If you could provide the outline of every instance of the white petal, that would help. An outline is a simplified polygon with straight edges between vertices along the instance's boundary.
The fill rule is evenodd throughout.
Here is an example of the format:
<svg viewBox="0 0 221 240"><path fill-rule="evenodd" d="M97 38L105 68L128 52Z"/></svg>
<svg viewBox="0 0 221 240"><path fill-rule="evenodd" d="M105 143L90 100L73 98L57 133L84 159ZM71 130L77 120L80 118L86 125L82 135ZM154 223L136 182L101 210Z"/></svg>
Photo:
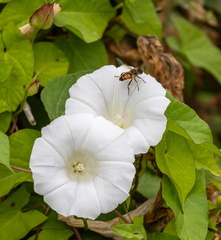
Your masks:
<svg viewBox="0 0 221 240"><path fill-rule="evenodd" d="M135 159L134 160L134 155L132 147L128 138L128 136L124 131L123 133L119 135L114 139L97 151L96 152L96 157L98 161L115 162L121 162L121 163L125 162L129 163L133 163Z"/></svg>
<svg viewBox="0 0 221 240"><path fill-rule="evenodd" d="M67 175L67 170L66 172L65 168L61 168L50 166L46 166L42 167L34 166L36 167L32 168L34 183L34 190L39 194L44 195L54 191L54 190L63 186L67 184L70 180Z"/></svg>
<svg viewBox="0 0 221 240"><path fill-rule="evenodd" d="M70 152L73 147L72 140L72 136L69 129L69 126L68 126L64 116L58 118L53 121L47 126L42 129L42 138L50 144L62 157L66 158L67 156Z"/></svg>
<svg viewBox="0 0 221 240"><path fill-rule="evenodd" d="M64 169L65 165L65 161L64 160L58 152L49 144L42 138L38 138L35 142L31 155L30 163L30 167L32 171L35 185L34 187L36 192L43 195L49 192L53 189L63 184L68 181L67 175L65 170ZM48 179L52 179L49 182Z"/></svg>
<svg viewBox="0 0 221 240"><path fill-rule="evenodd" d="M137 119L135 120L133 125L142 133L146 140L150 145L150 146L154 146L157 145L162 138L164 132L166 128L167 121L166 116L165 118L157 119L145 118L147 119ZM153 127L150 127L151 126Z"/></svg>
<svg viewBox="0 0 221 240"><path fill-rule="evenodd" d="M85 183L79 182L79 183L74 201L71 206L69 214L78 216L86 218L94 219L100 215L101 213L101 208L99 200L97 194L97 186L91 181L92 182Z"/></svg>
<svg viewBox="0 0 221 240"><path fill-rule="evenodd" d="M37 138L35 141L32 151L31 155L30 166L31 168L37 166L50 166L63 167L65 166L65 162L61 155L60 155L58 151L54 150L56 149L52 146L42 138Z"/></svg>
<svg viewBox="0 0 221 240"><path fill-rule="evenodd" d="M77 189L78 183L77 183L73 181L70 181L65 184L59 187L48 193L44 196L44 200L49 206L60 214L64 215L65 216L69 216L71 205L75 198L76 193Z"/></svg>
<svg viewBox="0 0 221 240"><path fill-rule="evenodd" d="M101 214L112 210L127 198L135 172L133 164L134 158L133 151L125 131L101 117L94 118L93 114L75 114L60 117L44 128L42 137L36 140L32 151L30 164L33 174L34 184L34 188L37 193L44 195L44 200L57 212L65 216L74 215L81 217L94 219ZM72 172L70 163L70 153L77 155L77 160L85 168L81 168L83 172ZM56 132L59 128L59 137ZM69 153L62 152L67 150Z"/></svg>
<svg viewBox="0 0 221 240"><path fill-rule="evenodd" d="M136 105L136 110L134 118L136 119L143 118L151 118L155 119L164 117L164 113L166 109L170 102L169 99L166 98L162 96L159 96L151 98L145 100L141 102Z"/></svg>
<svg viewBox="0 0 221 240"><path fill-rule="evenodd" d="M170 102L167 98L163 97L153 97L155 98L148 99L144 101L137 105L137 110L135 114L135 121L133 122L133 126L137 128L143 135L147 141L151 146L154 146L159 143L166 128L167 119L166 118L164 114L165 110Z"/></svg>
<svg viewBox="0 0 221 240"><path fill-rule="evenodd" d="M72 145L72 151L76 149L80 149L82 146L82 145L87 138L93 123L95 118L94 117L92 114L71 114L73 115L68 115L64 116L69 129L69 131L72 137L71 141Z"/></svg>
<svg viewBox="0 0 221 240"><path fill-rule="evenodd" d="M105 66L96 71L95 70L92 74L88 74L78 79L77 83L72 86L69 91L70 95L70 98L72 98L87 105L91 108L92 108L94 112L99 113L100 115L104 114L108 114L106 111L106 97L111 96L111 100L113 96L114 76L116 69L117 68L111 65L109 66ZM66 114L69 114L73 112L72 107L73 105L75 109L75 105L67 104L66 107ZM78 112L84 112L79 109Z"/></svg>
<svg viewBox="0 0 221 240"><path fill-rule="evenodd" d="M84 113L90 113L94 115L94 116L98 116L100 115L99 110L97 113L94 108L87 103L85 103L81 101L77 100L73 98L70 98L66 100L65 107L65 114L69 115L72 114L78 114L79 112ZM80 109L81 111L78 110Z"/></svg>
<svg viewBox="0 0 221 240"><path fill-rule="evenodd" d="M131 126L125 130L131 142L131 144L133 148L134 154L146 153L149 149L150 145L146 139L145 138L142 132L136 127L132 125L133 126Z"/></svg>
<svg viewBox="0 0 221 240"><path fill-rule="evenodd" d="M102 214L103 213L107 213L115 209L118 205L119 204L126 200L129 195L128 192L122 190L111 183L108 182L101 179L96 178L94 181L94 185L96 186L97 194L100 204Z"/></svg>
<svg viewBox="0 0 221 240"><path fill-rule="evenodd" d="M97 174L102 180L112 184L114 186L120 190L126 193L128 193L131 187L132 180L133 180L135 172L135 168L133 164L125 162L117 162L115 161L111 162L105 161L99 163L98 170Z"/></svg>
<svg viewBox="0 0 221 240"><path fill-rule="evenodd" d="M104 148L111 143L121 135L124 131L119 127L115 125L111 122L107 120L100 116L94 119L93 127L91 127L90 131L87 138L84 143L85 144L81 147L87 149L88 151L92 153L96 153ZM111 150L108 154L112 154Z"/></svg>

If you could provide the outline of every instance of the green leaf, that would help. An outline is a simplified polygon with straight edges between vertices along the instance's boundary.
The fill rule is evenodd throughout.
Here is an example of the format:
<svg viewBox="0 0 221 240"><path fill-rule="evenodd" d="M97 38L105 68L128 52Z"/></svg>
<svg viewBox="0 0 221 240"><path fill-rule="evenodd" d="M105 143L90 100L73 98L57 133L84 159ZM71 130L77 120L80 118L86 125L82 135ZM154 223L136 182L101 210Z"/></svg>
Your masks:
<svg viewBox="0 0 221 240"><path fill-rule="evenodd" d="M181 136L173 132L169 131L164 134L162 141L156 146L156 158L157 164L161 171L167 175L171 179L175 185L181 201L183 207L185 200L195 183L195 177L196 179L195 170L195 166L193 157L188 144L187 140Z"/></svg>
<svg viewBox="0 0 221 240"><path fill-rule="evenodd" d="M9 136L10 148L10 158L13 159L18 159L25 163L26 166L29 170L29 162L32 149L35 139L41 136L41 133L38 131L30 129L25 129L18 131L13 134Z"/></svg>
<svg viewBox="0 0 221 240"><path fill-rule="evenodd" d="M35 11L43 5L45 4L45 1L43 0L37 0L33 1L27 0L15 0L17 1L12 1L5 6L0 15L0 31L11 21L15 23L16 25L20 27L28 23L29 21L29 19Z"/></svg>
<svg viewBox="0 0 221 240"><path fill-rule="evenodd" d="M157 175L153 169L154 168L149 165L148 165L147 169L141 177L140 176L138 187L137 186L137 191L143 195L143 196L147 198L151 198L156 196L160 188L160 184L161 180Z"/></svg>
<svg viewBox="0 0 221 240"><path fill-rule="evenodd" d="M80 71L82 71L88 69L97 69L103 66L108 64L108 59L104 44L103 45L102 41L98 41L91 43L86 43L79 38L74 35L75 34L70 33L68 38L61 37L55 42L58 47L65 52L65 53L69 60L69 73L74 73Z"/></svg>
<svg viewBox="0 0 221 240"><path fill-rule="evenodd" d="M42 230L39 234L37 239L40 240L46 240L44 239L51 240L59 240L68 239L74 234L72 230ZM32 236L32 237L28 239L31 240L35 240L35 236Z"/></svg>
<svg viewBox="0 0 221 240"><path fill-rule="evenodd" d="M35 130L28 129L24 129L17 132L13 134L9 137L10 149L10 164L17 167L23 168L29 170L29 164L30 156L34 142L37 137L40 137L40 132L39 132ZM3 166L0 165L0 197L5 195L9 193L12 188L23 182L28 181L33 181L31 173L18 170L14 170L15 174L8 170Z"/></svg>
<svg viewBox="0 0 221 240"><path fill-rule="evenodd" d="M38 211L34 210L26 212L22 212L21 209L22 208L26 205L29 199L30 194L27 192L24 186L22 186L8 198L0 205L0 236L1 240L16 239L20 239L22 238L34 227L45 221L47 217Z"/></svg>
<svg viewBox="0 0 221 240"><path fill-rule="evenodd" d="M10 153L9 148L9 141L7 135L6 135L0 131L0 150L1 148L0 155L0 164L2 164L6 166L7 168L13 172L13 171L9 163L9 157Z"/></svg>
<svg viewBox="0 0 221 240"><path fill-rule="evenodd" d="M221 7L220 0L205 0L205 5L206 7L211 9L216 12L221 13Z"/></svg>
<svg viewBox="0 0 221 240"><path fill-rule="evenodd" d="M15 170L13 171L17 174L14 174L9 170L4 167L5 166L0 165L0 187L1 185L0 192L0 197L4 196L10 192L13 187L15 187L21 183L27 181L32 181L32 177L31 173ZM18 166L23 167L25 167L21 164Z"/></svg>
<svg viewBox="0 0 221 240"><path fill-rule="evenodd" d="M11 121L12 117L12 113L8 112L2 112L4 113L0 113L0 131L4 132L3 133L7 132L7 131L9 128Z"/></svg>
<svg viewBox="0 0 221 240"><path fill-rule="evenodd" d="M101 38L105 29L107 26L110 19L114 17L115 11L110 4L108 0L99 1L95 0L86 1L88 0L77 0L73 1L65 0L61 0L57 2L62 6L62 10L55 17L55 24L60 27L64 26L74 33L76 35L86 42L90 43L95 41Z"/></svg>
<svg viewBox="0 0 221 240"><path fill-rule="evenodd" d="M162 32L162 26L160 21L156 13L156 11L153 4L151 0L125 0L125 3L123 8L123 12L121 17L123 22L127 27L130 30L134 33L141 35L146 34L152 35L156 35L160 38L161 38Z"/></svg>
<svg viewBox="0 0 221 240"><path fill-rule="evenodd" d="M7 111L15 111L20 103L21 103L25 95L25 90L23 86L28 84L32 81L33 69L34 67L32 46L29 40L23 36L16 26L11 22L5 27L1 37L0 35L0 61L0 65L5 64L4 60L13 63L13 66L8 66L7 73L7 79L4 79L4 82L0 82L0 112Z"/></svg>
<svg viewBox="0 0 221 240"><path fill-rule="evenodd" d="M196 112L185 104L178 101L171 97L167 95L167 96L171 101L171 102L166 111L166 115L168 119L168 122L167 129L177 133L178 134L192 141L197 144L200 144L204 142L212 142L212 136L211 131L207 123L202 120L196 113Z"/></svg>
<svg viewBox="0 0 221 240"><path fill-rule="evenodd" d="M207 234L208 222L208 206L205 185L204 170L200 169L197 173L196 183L186 199L183 209L182 209L180 204L178 195L175 187L171 180L165 175L162 182L163 192L163 196L169 207L171 207L175 214L176 228L177 233L181 240L205 240Z"/></svg>
<svg viewBox="0 0 221 240"><path fill-rule="evenodd" d="M112 226L111 228L117 233L120 235L129 239L143 239L145 235L145 230L143 226L134 224L122 224L120 225Z"/></svg>
<svg viewBox="0 0 221 240"><path fill-rule="evenodd" d="M65 75L57 78L50 82L44 89L41 94L41 99L49 116L50 120L52 120L64 114L65 110L65 102L69 96L69 92L68 92L71 86L83 75L90 72L91 71L83 71L75 74Z"/></svg>
<svg viewBox="0 0 221 240"><path fill-rule="evenodd" d="M215 159L214 154L214 152L209 150L206 148L205 147L207 143L206 143L199 145L192 143L194 142L188 141L188 144L192 152L193 156L193 157L195 160L195 164L197 169L199 169L203 168L210 171L213 175L217 176L221 176L221 171L218 166ZM208 144L210 144L209 142ZM215 146L214 144L213 146Z"/></svg>
<svg viewBox="0 0 221 240"><path fill-rule="evenodd" d="M156 233L147 234L148 240L179 240L181 239L177 237L169 234L164 233L160 233L156 232Z"/></svg>
<svg viewBox="0 0 221 240"><path fill-rule="evenodd" d="M0 73L1 79L0 77L0 82L2 82L6 81L10 74L13 66L13 62L11 61L5 60L1 60L0 63Z"/></svg>
<svg viewBox="0 0 221 240"><path fill-rule="evenodd" d="M177 235L175 222L175 218L173 218L165 227L163 231L165 233L178 237Z"/></svg>
<svg viewBox="0 0 221 240"><path fill-rule="evenodd" d="M38 240L46 240L44 239L51 240L60 240L67 239L74 234L73 231L70 226L63 222L58 220L58 215L55 211L51 210L50 210L47 221L44 224L41 229L43 230L38 234ZM36 236L37 235L33 235L29 240L34 240Z"/></svg>
<svg viewBox="0 0 221 240"><path fill-rule="evenodd" d="M67 73L69 63L63 51L59 50L56 46L56 45L50 42L39 42L34 44L33 48L34 52L35 64L35 73L40 81L40 85L45 86L53 79Z"/></svg>
<svg viewBox="0 0 221 240"><path fill-rule="evenodd" d="M179 17L173 17L172 20L178 32L179 36L179 44L175 44L175 50L185 56L192 64L196 66L201 67L209 72L221 83L221 67L220 69L221 61L221 51L216 47L212 43L202 30L198 27L195 26L183 18ZM173 38L173 42L169 38L167 42L172 49L174 44L171 44L176 41ZM179 49L177 48L179 45Z"/></svg>

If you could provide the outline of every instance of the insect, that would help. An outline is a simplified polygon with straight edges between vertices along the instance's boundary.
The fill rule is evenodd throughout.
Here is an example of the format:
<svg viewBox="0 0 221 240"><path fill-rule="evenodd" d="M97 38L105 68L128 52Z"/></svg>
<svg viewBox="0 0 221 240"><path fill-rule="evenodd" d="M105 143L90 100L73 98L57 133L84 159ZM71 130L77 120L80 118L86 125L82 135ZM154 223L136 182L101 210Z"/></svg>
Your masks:
<svg viewBox="0 0 221 240"><path fill-rule="evenodd" d="M119 81L121 81L130 80L127 86L128 90L128 96L130 93L130 85L133 80L136 82L138 90L139 92L139 86L137 81L136 78L140 78L145 84L146 82L138 75L141 75L143 73L143 69L139 67L135 68L129 66L125 63L123 63L120 59L116 58L117 61L119 65L126 65L130 70L126 72L122 72L120 76L117 77L119 77Z"/></svg>

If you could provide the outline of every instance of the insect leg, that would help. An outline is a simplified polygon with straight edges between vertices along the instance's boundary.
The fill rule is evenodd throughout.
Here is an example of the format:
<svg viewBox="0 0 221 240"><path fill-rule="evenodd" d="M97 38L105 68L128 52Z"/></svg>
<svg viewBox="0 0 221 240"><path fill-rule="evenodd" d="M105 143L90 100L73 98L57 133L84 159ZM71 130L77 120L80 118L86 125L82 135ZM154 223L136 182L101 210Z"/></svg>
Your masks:
<svg viewBox="0 0 221 240"><path fill-rule="evenodd" d="M129 86L131 83L133 79L133 77L129 82L127 86L128 90L128 96L130 94L130 90Z"/></svg>
<svg viewBox="0 0 221 240"><path fill-rule="evenodd" d="M141 79L143 79L141 80L145 83L147 82L142 78L138 76L137 77Z"/></svg>
<svg viewBox="0 0 221 240"><path fill-rule="evenodd" d="M136 78L133 78L137 85L138 90L139 92L139 86L137 81Z"/></svg>

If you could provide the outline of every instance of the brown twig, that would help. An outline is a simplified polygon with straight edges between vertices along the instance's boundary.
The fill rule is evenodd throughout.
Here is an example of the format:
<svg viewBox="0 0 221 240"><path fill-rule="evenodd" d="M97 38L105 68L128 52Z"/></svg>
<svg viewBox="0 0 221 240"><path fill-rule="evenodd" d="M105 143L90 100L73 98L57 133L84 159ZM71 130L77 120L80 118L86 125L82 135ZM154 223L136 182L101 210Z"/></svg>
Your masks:
<svg viewBox="0 0 221 240"><path fill-rule="evenodd" d="M118 216L127 224L131 223L120 213L120 212L115 209L115 210L112 211Z"/></svg>
<svg viewBox="0 0 221 240"><path fill-rule="evenodd" d="M78 230L78 228L74 227L72 227L73 230L77 238L77 240L82 240L82 238Z"/></svg>

